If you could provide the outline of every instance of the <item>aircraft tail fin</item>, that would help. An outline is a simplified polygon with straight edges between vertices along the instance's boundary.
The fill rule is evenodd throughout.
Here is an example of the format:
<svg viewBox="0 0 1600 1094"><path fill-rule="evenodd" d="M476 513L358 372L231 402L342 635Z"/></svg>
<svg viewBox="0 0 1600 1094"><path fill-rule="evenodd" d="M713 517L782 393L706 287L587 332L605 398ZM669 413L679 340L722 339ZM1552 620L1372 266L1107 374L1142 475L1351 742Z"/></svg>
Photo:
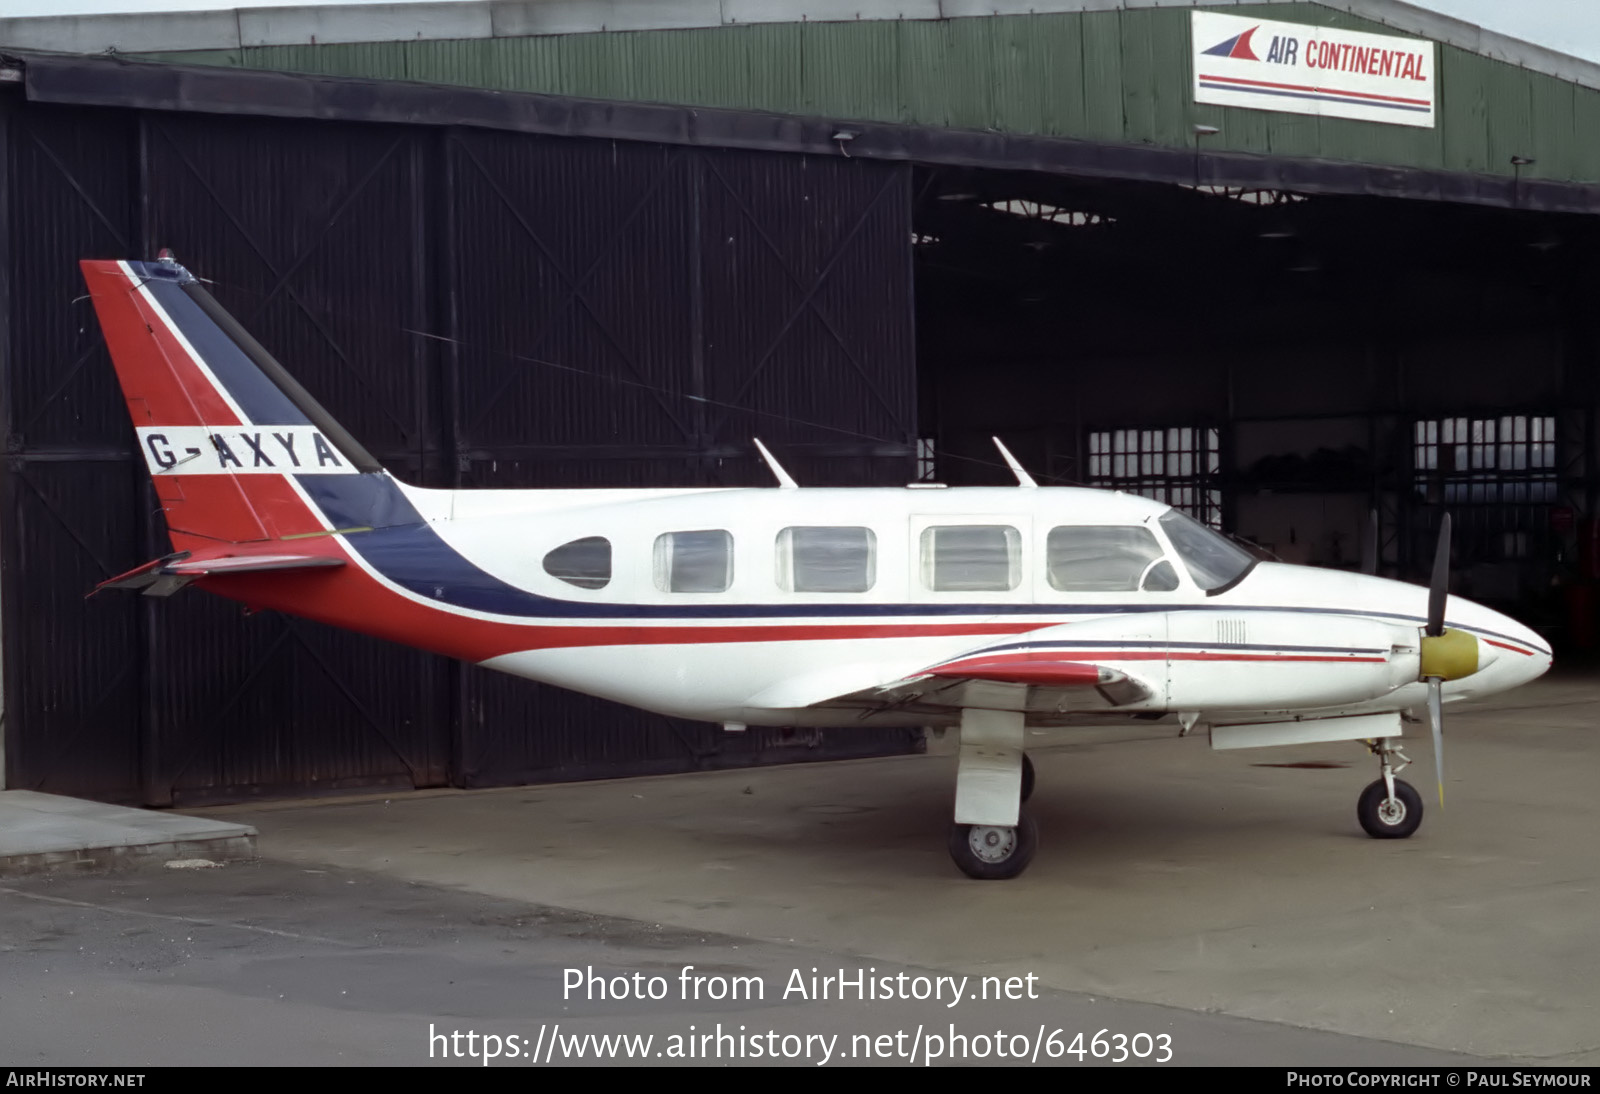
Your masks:
<svg viewBox="0 0 1600 1094"><path fill-rule="evenodd" d="M157 262L89 260L80 263L132 418L140 448L161 501L175 550L214 553L220 545L269 541L335 531L343 523L371 526L386 518L381 502L398 495L384 470L187 271L164 254ZM331 494L337 503L331 507L315 499Z"/></svg>

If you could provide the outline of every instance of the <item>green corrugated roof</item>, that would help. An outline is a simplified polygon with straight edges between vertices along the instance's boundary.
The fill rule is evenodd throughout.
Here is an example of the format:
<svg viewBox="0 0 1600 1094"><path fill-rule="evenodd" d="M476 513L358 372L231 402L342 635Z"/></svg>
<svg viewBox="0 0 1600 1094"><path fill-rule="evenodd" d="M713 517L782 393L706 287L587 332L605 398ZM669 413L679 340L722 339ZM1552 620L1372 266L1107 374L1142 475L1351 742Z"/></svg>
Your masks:
<svg viewBox="0 0 1600 1094"><path fill-rule="evenodd" d="M971 18L744 24L673 30L614 31L518 37L245 47L235 49L141 54L150 60L411 81L609 99L757 111L1191 148L1194 124L1217 126L1207 150L1249 152L1510 176L1512 155L1534 158L1522 177L1600 183L1600 90L1440 43L1437 126L1426 128L1196 104L1191 94L1188 8L1137 8ZM1384 33L1393 29L1334 9L1301 3L1228 6L1229 13Z"/></svg>

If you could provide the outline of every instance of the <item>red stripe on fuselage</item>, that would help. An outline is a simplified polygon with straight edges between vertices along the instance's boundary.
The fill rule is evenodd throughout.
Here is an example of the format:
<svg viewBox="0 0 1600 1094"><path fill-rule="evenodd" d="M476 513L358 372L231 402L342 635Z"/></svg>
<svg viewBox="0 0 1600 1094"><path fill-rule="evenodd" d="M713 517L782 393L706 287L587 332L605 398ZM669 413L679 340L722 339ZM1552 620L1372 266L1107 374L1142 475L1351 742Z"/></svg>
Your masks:
<svg viewBox="0 0 1600 1094"><path fill-rule="evenodd" d="M528 650L617 645L691 644L1019 634L1039 628L1036 620L983 623L742 624L708 626L591 624L558 625L477 619L438 605L421 603L394 590L365 571L339 537L327 536L293 540L294 552L350 559L349 566L315 572L208 576L195 582L200 588L259 609L275 610L474 662ZM277 476L250 476L253 496L277 507L306 509L290 482Z"/></svg>

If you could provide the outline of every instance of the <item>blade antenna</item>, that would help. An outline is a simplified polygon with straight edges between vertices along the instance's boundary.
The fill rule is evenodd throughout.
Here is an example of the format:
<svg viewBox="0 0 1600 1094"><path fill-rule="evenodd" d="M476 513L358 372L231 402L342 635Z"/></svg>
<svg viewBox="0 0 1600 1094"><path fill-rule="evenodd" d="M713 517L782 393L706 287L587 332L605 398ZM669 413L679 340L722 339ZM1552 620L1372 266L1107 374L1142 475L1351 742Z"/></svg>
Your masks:
<svg viewBox="0 0 1600 1094"><path fill-rule="evenodd" d="M990 438L996 446L1009 468L1018 480L1018 486L1022 488L1037 488L1037 483L1020 464L998 437Z"/></svg>
<svg viewBox="0 0 1600 1094"><path fill-rule="evenodd" d="M779 487L783 489L798 489L798 485L761 441L757 438L753 438L754 443L763 459L778 481Z"/></svg>

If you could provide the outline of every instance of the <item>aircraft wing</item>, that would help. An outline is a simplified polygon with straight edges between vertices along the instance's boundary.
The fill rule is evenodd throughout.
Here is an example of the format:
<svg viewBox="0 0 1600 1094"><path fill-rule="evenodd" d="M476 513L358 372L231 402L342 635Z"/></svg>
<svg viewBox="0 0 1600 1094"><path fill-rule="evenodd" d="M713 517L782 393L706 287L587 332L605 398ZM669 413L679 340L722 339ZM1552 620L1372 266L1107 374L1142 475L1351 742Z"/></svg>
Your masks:
<svg viewBox="0 0 1600 1094"><path fill-rule="evenodd" d="M916 712L942 716L967 707L993 707L997 696L1005 696L1004 702L1022 703L1036 724L1047 724L1052 718L1093 711L1116 711L1150 698L1157 691L1147 682L1119 668L1045 650L982 648L907 672L903 665L861 663L795 679L751 698L750 706L785 709L846 709L859 711L865 718L878 711ZM996 689L995 684L1015 686Z"/></svg>

